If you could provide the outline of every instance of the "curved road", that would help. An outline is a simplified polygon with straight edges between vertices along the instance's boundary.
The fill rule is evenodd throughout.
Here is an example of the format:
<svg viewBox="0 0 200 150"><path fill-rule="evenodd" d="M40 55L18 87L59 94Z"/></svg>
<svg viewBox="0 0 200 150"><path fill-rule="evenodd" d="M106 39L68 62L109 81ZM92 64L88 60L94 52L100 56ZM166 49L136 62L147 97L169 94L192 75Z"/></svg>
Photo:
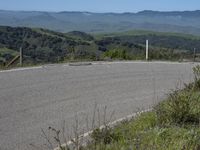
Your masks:
<svg viewBox="0 0 200 150"><path fill-rule="evenodd" d="M107 109L107 117L114 111L113 120L123 117L139 110L148 108L155 104L165 96L172 88L181 88L184 82L192 81L192 67L195 64L187 63L178 63L156 62L144 63L146 62L117 62L109 63L99 62L86 66L70 66L67 64L53 65L49 65L41 67L3 71L0 72L0 150L32 150L36 146L44 148L46 142L41 133L41 129L45 130L46 134L48 134L47 128L50 126L60 129L65 125L67 134L71 134L73 125L77 120L80 127L80 131L87 131L91 126L92 118L95 106L97 106L96 110L100 110L98 114L95 118L96 122L103 121L103 114L105 105Z"/></svg>

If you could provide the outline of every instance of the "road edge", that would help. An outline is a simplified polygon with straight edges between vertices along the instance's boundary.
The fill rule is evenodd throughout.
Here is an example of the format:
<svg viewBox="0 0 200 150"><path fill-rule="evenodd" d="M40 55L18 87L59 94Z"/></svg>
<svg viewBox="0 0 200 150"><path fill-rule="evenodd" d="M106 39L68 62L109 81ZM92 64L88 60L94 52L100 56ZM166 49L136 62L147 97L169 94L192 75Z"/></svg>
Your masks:
<svg viewBox="0 0 200 150"><path fill-rule="evenodd" d="M131 114L125 117L123 117L112 122L108 123L108 125L106 126L113 127L118 124L124 121L129 121L137 116L141 115L142 113L149 112L153 110L153 108L148 108L150 109L147 109ZM87 138L91 133L92 135L93 130L91 130L85 133L80 135L79 137L80 139L84 139ZM69 141L68 142L61 145L63 147L69 146L73 144L73 142L71 142L76 140L74 137L73 139ZM60 150L59 146L58 145L55 149L54 147L54 150ZM105 125L103 125L98 128L101 129L105 128Z"/></svg>

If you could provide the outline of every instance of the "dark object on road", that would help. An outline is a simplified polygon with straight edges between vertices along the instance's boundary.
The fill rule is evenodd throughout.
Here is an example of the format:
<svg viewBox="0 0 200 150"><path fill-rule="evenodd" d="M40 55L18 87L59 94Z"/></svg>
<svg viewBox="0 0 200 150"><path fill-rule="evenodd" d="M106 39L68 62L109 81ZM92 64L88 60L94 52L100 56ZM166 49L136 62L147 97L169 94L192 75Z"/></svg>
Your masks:
<svg viewBox="0 0 200 150"><path fill-rule="evenodd" d="M85 66L92 65L92 63L88 63L84 62L86 63L82 62L78 62L80 63L70 63L69 66Z"/></svg>

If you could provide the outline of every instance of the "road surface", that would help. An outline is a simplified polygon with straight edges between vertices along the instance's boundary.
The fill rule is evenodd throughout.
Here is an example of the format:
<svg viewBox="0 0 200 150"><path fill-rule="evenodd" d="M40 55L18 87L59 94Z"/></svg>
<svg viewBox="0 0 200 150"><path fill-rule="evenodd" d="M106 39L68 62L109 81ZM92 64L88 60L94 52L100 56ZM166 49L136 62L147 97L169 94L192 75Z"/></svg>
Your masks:
<svg viewBox="0 0 200 150"><path fill-rule="evenodd" d="M2 71L0 73L0 150L30 150L37 146L44 148L46 142L42 135L41 129L44 129L47 135L49 126L61 129L64 125L66 129L65 133L69 136L72 132L73 126L77 121L80 126L80 131L87 131L91 126L92 118L95 106L99 108L98 118L96 113L95 121L103 122L104 111L105 105L107 109L107 116L113 114L111 120L107 119L109 121L123 117L139 110L148 108L155 104L167 95L166 94L173 88L180 88L185 83L192 81L192 67L195 64L187 63L178 63L156 62L147 63L143 62L120 62L106 63L102 62L86 66L69 66L68 64L50 65L40 67Z"/></svg>

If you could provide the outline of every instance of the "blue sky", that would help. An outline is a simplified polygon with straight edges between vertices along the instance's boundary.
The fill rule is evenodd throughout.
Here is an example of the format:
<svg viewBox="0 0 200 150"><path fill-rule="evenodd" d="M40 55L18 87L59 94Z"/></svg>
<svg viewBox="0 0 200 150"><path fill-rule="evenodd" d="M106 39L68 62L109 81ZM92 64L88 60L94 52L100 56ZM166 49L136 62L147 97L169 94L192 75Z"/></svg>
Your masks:
<svg viewBox="0 0 200 150"><path fill-rule="evenodd" d="M80 11L101 12L135 12L143 10L154 10L167 11L176 10L180 11L185 10L195 10L200 9L200 0L0 0L0 9L7 10L16 10L47 11Z"/></svg>

